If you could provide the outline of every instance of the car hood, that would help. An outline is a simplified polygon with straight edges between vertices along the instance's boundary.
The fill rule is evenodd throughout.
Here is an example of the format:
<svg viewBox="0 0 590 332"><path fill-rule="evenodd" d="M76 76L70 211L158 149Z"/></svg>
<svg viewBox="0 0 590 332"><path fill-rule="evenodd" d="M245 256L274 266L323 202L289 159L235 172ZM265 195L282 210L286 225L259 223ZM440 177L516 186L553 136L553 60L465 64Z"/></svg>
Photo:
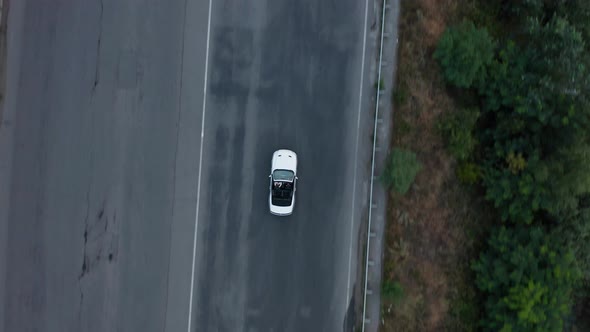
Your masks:
<svg viewBox="0 0 590 332"><path fill-rule="evenodd" d="M293 151L287 150L279 150L274 152L272 160L272 171L279 169L291 170L296 172L297 164L297 155Z"/></svg>

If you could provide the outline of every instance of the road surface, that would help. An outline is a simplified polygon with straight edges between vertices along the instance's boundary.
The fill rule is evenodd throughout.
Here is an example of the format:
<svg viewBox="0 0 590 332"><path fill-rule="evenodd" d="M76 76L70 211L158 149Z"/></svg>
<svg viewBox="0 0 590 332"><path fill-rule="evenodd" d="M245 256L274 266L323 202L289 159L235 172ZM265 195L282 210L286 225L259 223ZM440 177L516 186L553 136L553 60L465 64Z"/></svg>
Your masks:
<svg viewBox="0 0 590 332"><path fill-rule="evenodd" d="M6 108L0 133L1 179L0 299L0 331L44 331L179 331L186 328L196 193L196 170L200 136L191 134L200 128L204 68L208 1L191 2L194 8L186 12L186 1L117 1L54 1L11 1Z"/></svg>
<svg viewBox="0 0 590 332"><path fill-rule="evenodd" d="M364 162L356 161L357 126L365 25L365 2L352 0L332 1L259 0L255 1L219 0L212 3L209 75L205 126L203 164L198 227L194 326L200 331L351 331L351 317L346 317L356 279L356 246L359 216L359 183L355 175L355 166L364 167ZM298 155L298 186L295 211L291 217L276 217L268 214L268 196L271 152L281 148L293 149Z"/></svg>
<svg viewBox="0 0 590 332"><path fill-rule="evenodd" d="M236 0L46 1L11 1L6 101L0 135L0 327L5 331L187 331L189 320L193 331L336 331L348 328L352 321L351 300L356 279L357 235L362 192L359 167L365 165L356 154L362 71L365 3L350 0L326 2L277 0L242 2ZM287 219L268 215L267 200L271 153L280 147L296 150L300 160L296 213Z"/></svg>

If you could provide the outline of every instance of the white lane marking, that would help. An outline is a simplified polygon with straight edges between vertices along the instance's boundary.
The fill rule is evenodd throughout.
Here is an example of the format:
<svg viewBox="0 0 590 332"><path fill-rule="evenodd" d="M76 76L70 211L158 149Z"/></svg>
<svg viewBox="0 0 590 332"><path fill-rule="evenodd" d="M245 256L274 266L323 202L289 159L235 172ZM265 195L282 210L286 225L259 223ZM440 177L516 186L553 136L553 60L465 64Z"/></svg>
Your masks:
<svg viewBox="0 0 590 332"><path fill-rule="evenodd" d="M365 0L365 7L364 29L363 40L363 47L361 63L361 76L359 90L358 117L357 115L357 133L355 149L355 156L354 161L355 163L353 180L351 221L350 224L350 240L348 269L347 284L346 301L348 301L350 294L351 265L352 261L353 237L353 227L355 218L354 209L356 190L356 183L358 164L358 154L360 131L360 124L362 108L363 85L364 81L364 72L366 48L368 13L369 0ZM346 303L347 307L348 303Z"/></svg>
<svg viewBox="0 0 590 332"><path fill-rule="evenodd" d="M206 103L207 93L208 71L209 50L210 38L211 15L212 9L212 0L209 0L206 46L205 71L204 76L203 99L202 111L201 140L200 144L199 165L197 189L197 196L196 209L194 233L193 245L192 264L189 305L188 324L187 332L191 332L192 314L195 268L196 255L197 235L199 213L200 201L200 194L203 152L203 146L205 125Z"/></svg>

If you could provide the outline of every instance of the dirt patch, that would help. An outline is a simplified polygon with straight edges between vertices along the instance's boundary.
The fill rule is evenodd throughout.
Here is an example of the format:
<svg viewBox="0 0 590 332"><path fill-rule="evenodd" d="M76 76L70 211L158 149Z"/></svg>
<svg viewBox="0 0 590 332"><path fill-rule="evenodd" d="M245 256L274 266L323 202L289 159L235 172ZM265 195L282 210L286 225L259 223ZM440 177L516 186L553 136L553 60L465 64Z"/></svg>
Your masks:
<svg viewBox="0 0 590 332"><path fill-rule="evenodd" d="M468 264L481 235L477 230L485 203L474 200L481 195L469 195L469 189L460 184L455 176L455 163L445 150L442 138L438 133L437 124L441 115L454 111L457 106L447 92L433 55L437 42L448 25L457 21L459 8L471 6L474 0L402 0L400 23L398 77L398 90L393 97L396 104L393 128L394 135L392 145L415 151L423 167L410 191L403 197L391 193L385 250L384 281L399 282L404 293L400 300L383 300L382 321L381 331L435 331L468 329L455 322L452 306L466 294L474 292ZM462 319L464 314L460 312L457 319Z"/></svg>

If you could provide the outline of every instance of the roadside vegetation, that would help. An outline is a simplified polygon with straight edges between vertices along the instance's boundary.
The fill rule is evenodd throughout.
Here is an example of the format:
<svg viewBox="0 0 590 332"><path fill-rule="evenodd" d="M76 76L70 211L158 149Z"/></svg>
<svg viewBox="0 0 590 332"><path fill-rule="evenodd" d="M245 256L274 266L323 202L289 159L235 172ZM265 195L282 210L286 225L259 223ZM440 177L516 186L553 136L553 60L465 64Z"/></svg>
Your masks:
<svg viewBox="0 0 590 332"><path fill-rule="evenodd" d="M382 179L391 189L384 264L382 331L543 331L590 330L590 114L589 90L590 86L590 2L583 0L527 0L505 1L468 0L402 0L397 87L392 97L395 106L393 147L388 170Z"/></svg>

